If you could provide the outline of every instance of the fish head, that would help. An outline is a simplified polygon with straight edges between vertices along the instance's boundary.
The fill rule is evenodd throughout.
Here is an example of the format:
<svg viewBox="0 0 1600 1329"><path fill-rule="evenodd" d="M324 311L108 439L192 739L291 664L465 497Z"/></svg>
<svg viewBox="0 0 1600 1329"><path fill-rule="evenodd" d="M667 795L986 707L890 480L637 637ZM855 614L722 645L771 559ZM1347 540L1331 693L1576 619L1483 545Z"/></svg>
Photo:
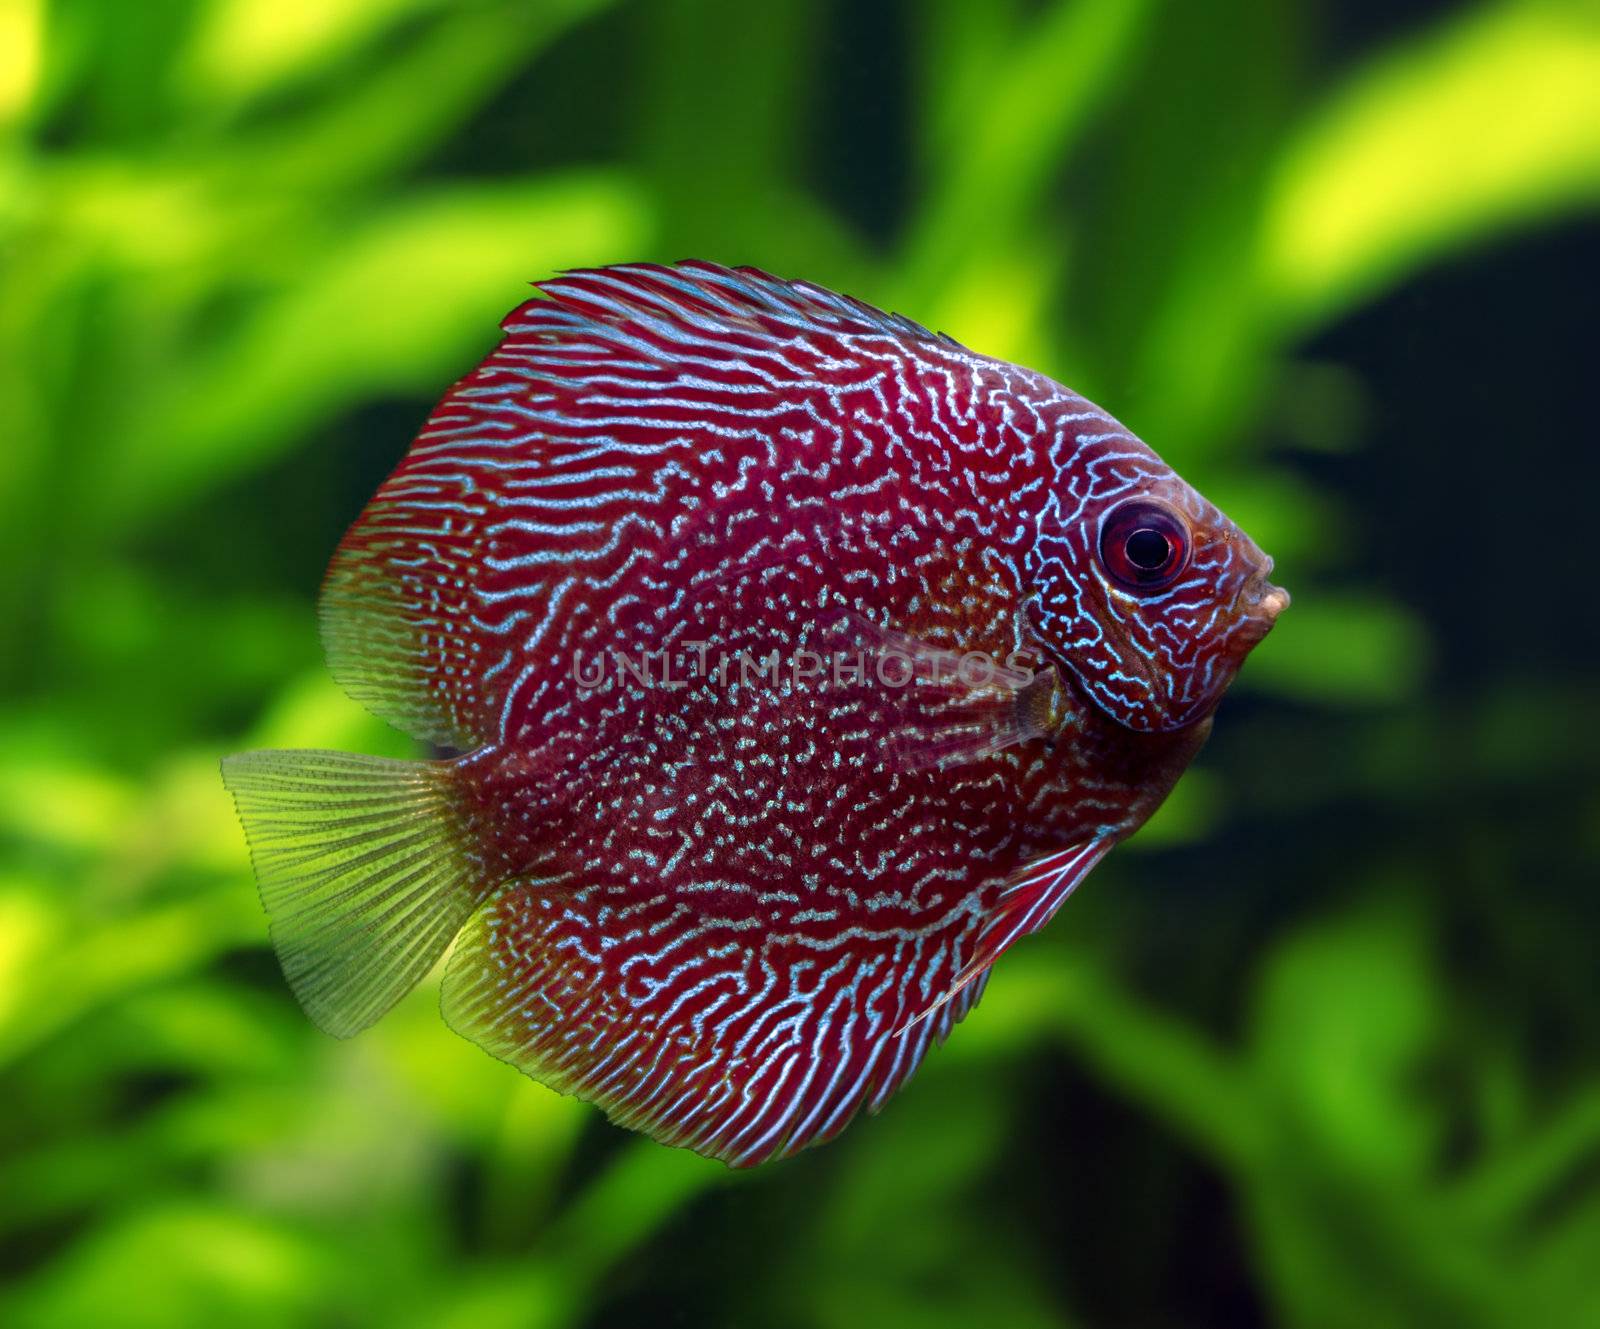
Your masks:
<svg viewBox="0 0 1600 1329"><path fill-rule="evenodd" d="M1183 728L1211 714L1245 658L1289 603L1289 594L1268 580L1274 563L1239 527L1167 466L1151 449L1124 433L1079 440L1055 494L1039 519L1030 607L1036 631L1098 707L1130 730L1159 733Z"/></svg>

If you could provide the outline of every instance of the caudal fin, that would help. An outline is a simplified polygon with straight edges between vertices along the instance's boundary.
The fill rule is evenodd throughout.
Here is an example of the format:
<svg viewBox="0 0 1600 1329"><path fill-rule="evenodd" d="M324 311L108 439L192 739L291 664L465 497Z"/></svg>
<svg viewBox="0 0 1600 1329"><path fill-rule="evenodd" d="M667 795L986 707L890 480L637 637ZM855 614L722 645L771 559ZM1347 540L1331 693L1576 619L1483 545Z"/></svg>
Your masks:
<svg viewBox="0 0 1600 1329"><path fill-rule="evenodd" d="M482 858L462 821L455 763L402 761L328 751L252 751L223 759L222 774L243 823L277 954L287 981L310 1018L329 1034L347 1038L374 1023L424 977L495 882L486 878Z"/></svg>

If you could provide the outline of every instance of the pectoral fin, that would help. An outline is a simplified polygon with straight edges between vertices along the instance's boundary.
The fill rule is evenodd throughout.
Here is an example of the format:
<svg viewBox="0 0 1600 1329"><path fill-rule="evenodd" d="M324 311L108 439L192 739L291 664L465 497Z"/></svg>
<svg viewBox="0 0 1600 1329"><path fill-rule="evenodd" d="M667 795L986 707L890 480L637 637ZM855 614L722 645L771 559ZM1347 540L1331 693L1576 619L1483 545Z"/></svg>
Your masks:
<svg viewBox="0 0 1600 1329"><path fill-rule="evenodd" d="M1034 739L1051 736L1059 729L1064 711L1065 686L1052 665L1035 670L1015 656L1003 662L977 652L957 652L875 624L855 613L842 613L819 636L829 650L857 657L864 686L877 692L877 701L870 708L882 744L896 769L911 771L950 768L975 761Z"/></svg>

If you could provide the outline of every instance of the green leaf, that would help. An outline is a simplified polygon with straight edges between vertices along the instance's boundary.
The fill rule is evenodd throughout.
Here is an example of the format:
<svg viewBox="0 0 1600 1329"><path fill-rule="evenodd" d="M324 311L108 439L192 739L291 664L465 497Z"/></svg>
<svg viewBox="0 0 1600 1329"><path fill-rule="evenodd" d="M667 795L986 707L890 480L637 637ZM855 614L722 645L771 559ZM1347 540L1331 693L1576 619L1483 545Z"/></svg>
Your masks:
<svg viewBox="0 0 1600 1329"><path fill-rule="evenodd" d="M615 260L638 252L648 228L644 203L622 181L602 175L579 175L546 181L457 187L382 208L357 223L293 284L263 299L213 348L176 374L145 418L133 421L106 459L107 481L96 489L98 518L118 527L147 520L206 488L254 467L304 439L305 431L359 401L386 394L431 399L495 344L500 318L529 294L526 282L565 266ZM408 439L396 437L393 452L399 458Z"/></svg>
<svg viewBox="0 0 1600 1329"><path fill-rule="evenodd" d="M1542 2L1498 4L1472 13L1402 49L1386 53L1337 92L1291 139L1272 185L1263 235L1261 265L1266 296L1297 325L1326 320L1407 273L1474 240L1600 200L1600 13L1592 4Z"/></svg>
<svg viewBox="0 0 1600 1329"><path fill-rule="evenodd" d="M1391 704L1414 694L1432 661L1426 635L1410 612L1372 593L1330 593L1307 587L1294 589L1294 602L1272 634L1253 651L1239 675L1244 688L1330 704L1363 706Z"/></svg>

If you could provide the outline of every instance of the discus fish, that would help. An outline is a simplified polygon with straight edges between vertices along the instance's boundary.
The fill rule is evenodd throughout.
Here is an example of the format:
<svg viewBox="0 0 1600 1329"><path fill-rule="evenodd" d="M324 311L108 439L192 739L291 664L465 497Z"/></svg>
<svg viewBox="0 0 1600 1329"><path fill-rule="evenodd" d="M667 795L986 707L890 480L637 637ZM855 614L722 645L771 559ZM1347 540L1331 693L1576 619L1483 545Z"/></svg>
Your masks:
<svg viewBox="0 0 1600 1329"><path fill-rule="evenodd" d="M374 1023L451 948L441 996L445 1020L498 1058L657 1140L746 1167L834 1137L860 1109L877 1110L976 1003L992 964L1015 940L1044 926L1095 864L1153 813L1204 741L1221 694L1288 600L1260 549L1117 421L1065 387L855 300L748 268L690 262L570 271L507 316L499 346L448 393L333 555L318 610L330 670L351 695L409 734L460 755L415 762L319 751L248 752L224 760L286 979L314 1023L343 1038Z"/></svg>

